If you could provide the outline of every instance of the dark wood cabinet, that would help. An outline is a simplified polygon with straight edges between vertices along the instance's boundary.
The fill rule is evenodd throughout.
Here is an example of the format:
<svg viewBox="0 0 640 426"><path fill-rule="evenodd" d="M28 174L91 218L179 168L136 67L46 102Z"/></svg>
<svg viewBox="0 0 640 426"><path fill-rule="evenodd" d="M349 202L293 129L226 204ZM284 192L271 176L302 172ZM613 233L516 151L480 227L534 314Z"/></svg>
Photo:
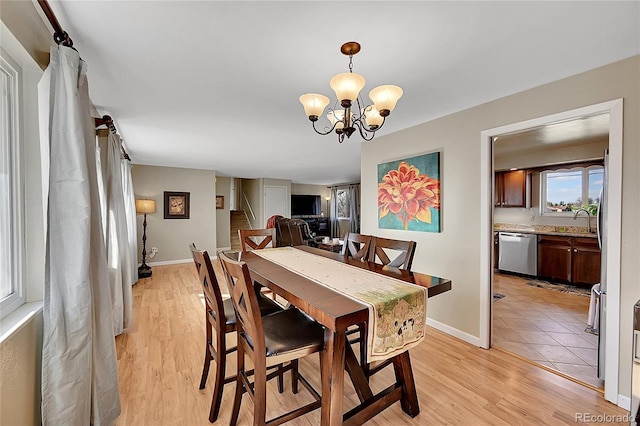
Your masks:
<svg viewBox="0 0 640 426"><path fill-rule="evenodd" d="M494 206L499 207L528 207L528 195L527 174L526 170L517 170L513 171L495 172Z"/></svg>
<svg viewBox="0 0 640 426"><path fill-rule="evenodd" d="M598 245L597 239L591 238L579 238L575 237L573 242L572 263L572 282L575 284L586 284L591 285L600 282L601 262L601 251Z"/></svg>
<svg viewBox="0 0 640 426"><path fill-rule="evenodd" d="M571 237L539 235L538 240L538 267L537 276L555 281L571 282L571 260L572 248Z"/></svg>
<svg viewBox="0 0 640 426"><path fill-rule="evenodd" d="M316 236L330 236L329 218L322 216L315 217L301 217L301 219L307 222L309 226L309 230Z"/></svg>
<svg viewBox="0 0 640 426"><path fill-rule="evenodd" d="M570 283L578 285L591 285L600 281L601 255L597 240L593 238L587 238L540 235L538 239L538 276L550 280Z"/></svg>

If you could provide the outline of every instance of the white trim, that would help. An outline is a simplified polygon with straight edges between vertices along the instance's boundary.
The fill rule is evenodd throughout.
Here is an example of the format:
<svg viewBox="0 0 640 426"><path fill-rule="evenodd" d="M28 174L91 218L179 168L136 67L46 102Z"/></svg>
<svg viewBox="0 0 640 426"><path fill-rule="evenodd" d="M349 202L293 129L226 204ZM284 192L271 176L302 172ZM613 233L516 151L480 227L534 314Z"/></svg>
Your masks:
<svg viewBox="0 0 640 426"><path fill-rule="evenodd" d="M0 321L0 344L15 334L20 330L43 309L43 301L38 301L34 302L29 302L22 305L15 310Z"/></svg>
<svg viewBox="0 0 640 426"><path fill-rule="evenodd" d="M491 255L492 251L492 187L493 189L491 142L493 136L527 129L554 122L565 121L577 117L602 113L610 113L608 202L607 206L608 222L607 249L607 311L606 334L605 385L604 396L606 400L617 404L619 400L618 392L619 382L620 296L621 201L622 187L623 100L618 99L589 106L482 131L480 136L481 150L481 194L480 277L480 347L490 348L491 327L492 273Z"/></svg>
<svg viewBox="0 0 640 426"><path fill-rule="evenodd" d="M169 265L187 263L193 262L193 259L178 259L176 260L170 260L164 261L150 262L146 264L149 266L154 266Z"/></svg>
<svg viewBox="0 0 640 426"><path fill-rule="evenodd" d="M427 325L445 333L455 337L466 342L475 346L481 346L479 338L460 330L430 318L427 318L426 323Z"/></svg>
<svg viewBox="0 0 640 426"><path fill-rule="evenodd" d="M620 394L618 396L617 405L620 407L630 411L631 407L631 398Z"/></svg>

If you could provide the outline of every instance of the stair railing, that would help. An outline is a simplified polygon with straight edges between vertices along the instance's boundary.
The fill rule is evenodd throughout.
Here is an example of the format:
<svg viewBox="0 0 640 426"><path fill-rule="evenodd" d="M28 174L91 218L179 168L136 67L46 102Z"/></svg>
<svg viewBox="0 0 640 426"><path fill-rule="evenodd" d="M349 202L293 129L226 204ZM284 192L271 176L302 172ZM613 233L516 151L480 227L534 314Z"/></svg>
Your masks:
<svg viewBox="0 0 640 426"><path fill-rule="evenodd" d="M254 221L256 220L256 218L250 203L245 192L243 191L242 190L242 194L244 198L245 202ZM246 216L246 212L245 210L245 214Z"/></svg>

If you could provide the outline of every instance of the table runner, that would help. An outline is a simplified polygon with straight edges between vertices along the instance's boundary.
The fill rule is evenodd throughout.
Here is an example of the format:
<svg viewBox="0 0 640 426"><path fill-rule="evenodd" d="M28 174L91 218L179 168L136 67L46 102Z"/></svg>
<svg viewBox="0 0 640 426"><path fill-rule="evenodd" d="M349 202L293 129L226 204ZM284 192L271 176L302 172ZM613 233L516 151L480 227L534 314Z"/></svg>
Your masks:
<svg viewBox="0 0 640 426"><path fill-rule="evenodd" d="M369 310L367 353L369 362L383 360L403 352L417 345L424 339L425 333L427 290L423 287L412 284L390 277L290 247L283 247L252 251L257 255L315 282L338 291L351 298L368 306Z"/></svg>

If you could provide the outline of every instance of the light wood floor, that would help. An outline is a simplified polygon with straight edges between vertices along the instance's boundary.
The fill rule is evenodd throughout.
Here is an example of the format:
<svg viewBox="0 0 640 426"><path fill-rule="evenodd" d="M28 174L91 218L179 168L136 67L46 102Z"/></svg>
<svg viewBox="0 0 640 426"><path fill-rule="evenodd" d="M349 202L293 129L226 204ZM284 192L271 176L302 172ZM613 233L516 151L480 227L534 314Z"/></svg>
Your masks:
<svg viewBox="0 0 640 426"><path fill-rule="evenodd" d="M396 404L368 422L368 425L553 425L576 424L576 413L588 413L594 415L624 415L628 412L605 401L599 393L523 361L499 350L483 350L429 327L426 341L411 351L411 355L421 412L415 419L407 417ZM198 389L204 353L204 325L202 296L193 263L154 267L152 277L141 280L133 287L135 324L124 334L116 338L119 366L122 412L116 425L206 425L211 398L210 384L203 390ZM274 391L275 383L271 383L267 402L269 418L311 398L304 389L292 396L288 383L283 395ZM216 425L228 425L235 385L227 385L224 392L221 413ZM313 384L318 385L318 358L314 356L301 364L301 371ZM392 379L392 371L382 371L371 380L374 391L388 386ZM252 403L245 394L239 424L251 424ZM319 410L288 424L297 425L319 425ZM345 387L345 410L353 407L357 401L352 386L348 383Z"/></svg>

